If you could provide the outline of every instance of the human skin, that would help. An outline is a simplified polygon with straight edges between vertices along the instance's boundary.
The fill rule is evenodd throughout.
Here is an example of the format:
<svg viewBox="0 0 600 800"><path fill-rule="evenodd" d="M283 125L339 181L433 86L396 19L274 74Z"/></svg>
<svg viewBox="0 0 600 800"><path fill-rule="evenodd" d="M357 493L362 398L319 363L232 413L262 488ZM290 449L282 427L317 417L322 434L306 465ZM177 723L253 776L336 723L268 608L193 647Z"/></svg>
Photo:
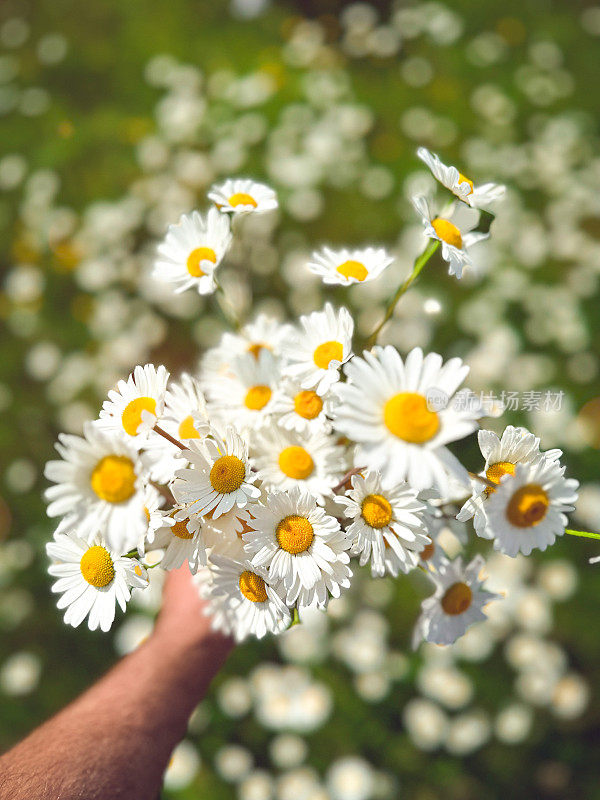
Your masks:
<svg viewBox="0 0 600 800"><path fill-rule="evenodd" d="M163 595L163 605L153 633L137 650L123 659L87 691L0 758L0 800L119 800L157 800L163 775L175 746L184 737L190 715L205 694L211 680L226 659L233 645L232 639L212 631L186 565L168 575Z"/></svg>

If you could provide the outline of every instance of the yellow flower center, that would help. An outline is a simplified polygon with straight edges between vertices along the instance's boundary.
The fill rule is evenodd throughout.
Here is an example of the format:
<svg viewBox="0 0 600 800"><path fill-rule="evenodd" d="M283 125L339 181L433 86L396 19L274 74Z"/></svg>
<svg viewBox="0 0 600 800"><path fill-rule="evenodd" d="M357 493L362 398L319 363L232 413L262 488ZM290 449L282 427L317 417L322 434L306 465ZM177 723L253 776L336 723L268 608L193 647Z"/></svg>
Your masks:
<svg viewBox="0 0 600 800"><path fill-rule="evenodd" d="M362 503L361 515L365 522L371 527L376 529L380 529L388 525L392 518L393 514L391 505L387 499L382 495L376 494L370 494L365 497Z"/></svg>
<svg viewBox="0 0 600 800"><path fill-rule="evenodd" d="M454 247L458 248L462 248L462 236L460 230L454 224L447 220L440 218L435 218L431 223L437 235L441 240Z"/></svg>
<svg viewBox="0 0 600 800"><path fill-rule="evenodd" d="M132 436L137 434L139 426L142 422L142 412L147 411L155 416L156 412L156 399L149 397L139 397L128 403L122 414L122 425L126 433Z"/></svg>
<svg viewBox="0 0 600 800"><path fill-rule="evenodd" d="M368 271L364 264L355 260L348 260L337 266L337 272L346 278L353 278L360 282L364 281L368 275Z"/></svg>
<svg viewBox="0 0 600 800"><path fill-rule="evenodd" d="M200 438L200 435L195 427L193 415L188 415L180 424L178 429L179 439L185 439Z"/></svg>
<svg viewBox="0 0 600 800"><path fill-rule="evenodd" d="M171 533L176 537L183 540L191 540L195 535L188 530L187 523L189 522L189 518L181 521L176 521L170 529Z"/></svg>
<svg viewBox="0 0 600 800"><path fill-rule="evenodd" d="M260 355L260 354L263 349L268 350L272 349L268 345L261 343L256 342L251 344L247 347L247 352L251 353L257 361Z"/></svg>
<svg viewBox="0 0 600 800"><path fill-rule="evenodd" d="M420 444L430 440L438 432L440 425L437 413L428 409L426 398L421 394L409 392L401 392L390 398L384 406L384 423L392 434L405 441L412 443Z"/></svg>
<svg viewBox="0 0 600 800"><path fill-rule="evenodd" d="M86 581L91 585L97 588L101 588L106 586L111 583L115 576L115 571L113 561L109 552L102 546L97 545L88 549L83 555L80 562L80 567L81 573Z"/></svg>
<svg viewBox="0 0 600 800"><path fill-rule="evenodd" d="M121 503L129 499L135 492L136 476L133 461L126 456L114 455L109 455L102 458L93 469L90 479L91 488L100 499L112 503Z"/></svg>
<svg viewBox="0 0 600 800"><path fill-rule="evenodd" d="M506 517L513 526L521 528L527 528L536 526L545 516L549 506L550 502L547 494L541 486L537 484L527 484L516 491L511 498L506 508Z"/></svg>
<svg viewBox="0 0 600 800"><path fill-rule="evenodd" d="M221 494L227 494L239 489L245 479L246 469L244 462L236 456L230 455L225 455L216 460L211 469L209 478L211 484L215 491Z"/></svg>
<svg viewBox="0 0 600 800"><path fill-rule="evenodd" d="M470 186L470 190L467 194L467 196L471 194L474 190L474 186L473 181L468 178L461 173L459 173L459 183L466 183Z"/></svg>
<svg viewBox="0 0 600 800"><path fill-rule="evenodd" d="M435 546L433 542L431 542L425 546L423 550L419 554L421 561L426 561L430 560L433 556L435 551Z"/></svg>
<svg viewBox="0 0 600 800"><path fill-rule="evenodd" d="M241 573L239 580L239 587L243 596L252 602L257 603L265 602L268 598L264 580L256 574L247 570Z"/></svg>
<svg viewBox="0 0 600 800"><path fill-rule="evenodd" d="M298 480L303 480L309 477L313 471L314 467L314 462L310 454L302 446L291 446L286 448L280 453L278 461L281 471L289 477Z"/></svg>
<svg viewBox="0 0 600 800"><path fill-rule="evenodd" d="M499 484L503 476L507 474L514 475L515 469L515 464L508 462L498 462L489 466L486 472L486 476L488 480L497 485ZM491 487L486 487L485 493L488 496L496 490Z"/></svg>
<svg viewBox="0 0 600 800"><path fill-rule="evenodd" d="M322 369L328 369L330 362L334 360L341 362L343 359L343 344L337 341L328 341L319 345L315 350L313 355L313 359L316 366Z"/></svg>
<svg viewBox="0 0 600 800"><path fill-rule="evenodd" d="M249 205L256 209L257 203L255 199L250 195L246 193L236 193L229 197L228 203L232 207L236 207L239 205Z"/></svg>
<svg viewBox="0 0 600 800"><path fill-rule="evenodd" d="M452 616L462 614L470 607L472 600L472 590L465 582L457 582L449 587L441 599L441 605L445 613Z"/></svg>
<svg viewBox="0 0 600 800"><path fill-rule="evenodd" d="M246 394L244 401L246 407L251 410L260 410L264 408L270 400L272 395L272 391L270 387L265 385L257 385L250 388Z"/></svg>
<svg viewBox="0 0 600 800"><path fill-rule="evenodd" d="M304 390L295 395L294 402L294 409L297 414L305 419L311 420L316 418L321 413L323 406L323 401L316 392L309 390Z"/></svg>
<svg viewBox="0 0 600 800"><path fill-rule="evenodd" d="M202 269L200 265L202 261L209 261L216 265L217 257L215 252L212 248L206 247L199 247L190 252L186 262L188 273L194 277L200 277L206 274Z"/></svg>
<svg viewBox="0 0 600 800"><path fill-rule="evenodd" d="M279 522L276 528L276 536L279 546L284 550L294 555L304 552L311 546L314 538L314 532L313 527L307 518L297 515L290 515Z"/></svg>

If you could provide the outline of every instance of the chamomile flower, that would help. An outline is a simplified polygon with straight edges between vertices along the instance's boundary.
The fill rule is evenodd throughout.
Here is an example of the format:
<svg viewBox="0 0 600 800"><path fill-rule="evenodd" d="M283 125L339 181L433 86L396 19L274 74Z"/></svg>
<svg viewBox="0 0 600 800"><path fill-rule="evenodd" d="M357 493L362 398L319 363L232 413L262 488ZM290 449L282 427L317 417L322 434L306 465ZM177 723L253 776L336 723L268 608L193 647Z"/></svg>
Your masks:
<svg viewBox="0 0 600 800"><path fill-rule="evenodd" d="M481 414L477 404L453 404L453 396L470 369L457 357L443 364L441 355L431 353L424 357L420 348L412 349L404 362L392 345L365 351L362 358L356 357L345 367L348 382L335 387L340 401L334 408L334 427L359 445L355 463L366 464L381 472L385 483L397 483L406 480L416 491L436 486L442 496L447 496L452 475L468 487L469 479L464 468L446 447L448 443L465 437L477 427L476 420Z"/></svg>
<svg viewBox="0 0 600 800"><path fill-rule="evenodd" d="M505 474L514 474L516 463L530 463L539 459L543 456L552 460L558 460L562 454L560 450L552 450L542 454L539 449L540 439L522 427L507 426L500 439L493 431L482 430L477 433L480 450L486 462L481 476L497 485ZM457 520L462 522L474 517L474 525L476 533L483 538L491 538L491 533L487 527L487 518L484 508L485 502L493 490L482 481L472 479L473 495L463 506L457 516Z"/></svg>
<svg viewBox="0 0 600 800"><path fill-rule="evenodd" d="M250 353L257 359L263 351L269 351L277 360L281 355L284 342L289 338L293 331L292 325L282 324L274 318L261 313L254 321L244 325L238 333L225 332L218 345L206 351L201 362L201 380L203 388L208 392L216 379L229 374L233 362L237 357Z"/></svg>
<svg viewBox="0 0 600 800"><path fill-rule="evenodd" d="M304 389L297 383L288 379L281 384L273 399L272 412L278 424L285 429L306 435L320 431L330 431L331 425L328 416L332 411L334 399L329 395L320 395L312 389Z"/></svg>
<svg viewBox="0 0 600 800"><path fill-rule="evenodd" d="M175 284L174 292L179 293L194 287L201 295L210 294L215 290L214 272L221 262L229 247L231 238L229 219L212 207L204 217L197 211L189 215L182 215L178 223L169 227L165 240L158 248L158 257L155 263L153 277L158 280Z"/></svg>
<svg viewBox="0 0 600 800"><path fill-rule="evenodd" d="M201 442L190 441L189 448L182 453L192 467L175 472L176 478L171 487L173 495L178 503L186 506L186 512L179 512L175 515L178 519L187 512L188 516L194 514L206 515L211 512L214 519L228 512L235 506L241 509L249 503L256 501L260 495L260 491L254 484L256 476L251 473L248 457L248 446L232 429L228 428L224 439L215 430Z"/></svg>
<svg viewBox="0 0 600 800"><path fill-rule="evenodd" d="M347 286L356 283L368 282L377 278L394 261L394 257L389 255L384 248L375 248L371 247L353 250L343 249L336 251L324 246L320 251L315 251L312 255L308 267L313 274L320 276L325 284L337 284Z"/></svg>
<svg viewBox="0 0 600 800"><path fill-rule="evenodd" d="M259 478L267 491L276 490L287 491L296 488L311 492L321 504L329 491L337 484L345 471L345 461L343 448L337 445L334 438L324 431L303 435L274 426L258 432L253 439L252 460Z"/></svg>
<svg viewBox="0 0 600 800"><path fill-rule="evenodd" d="M83 437L61 433L56 448L62 459L46 463L45 477L57 485L46 489L45 496L49 503L47 512L50 517L63 517L56 530L59 534L74 528L81 538L90 540L98 531L105 537L109 547L117 551L125 552L137 546L145 535L147 528L145 485L147 473L143 459L132 442L114 433L104 433L91 421L84 425Z"/></svg>
<svg viewBox="0 0 600 800"><path fill-rule="evenodd" d="M348 551L350 543L336 519L326 514L311 495L296 487L288 491L269 494L265 505L260 504L252 508L253 519L248 523L253 530L243 535L244 546L253 567L267 569L269 582L284 589L286 602L290 606L296 603L301 607L313 605L323 608L327 605L329 596L338 597L342 588L349 587L351 574Z"/></svg>
<svg viewBox="0 0 600 800"><path fill-rule="evenodd" d="M464 634L471 625L486 618L482 607L499 596L482 588L484 581L480 578L480 574L485 565L484 558L478 554L465 568L460 557L451 562L443 563L437 572L430 572L429 577L435 586L434 594L422 602L421 614L416 624L413 639L413 647L417 647L421 640L441 645L451 644Z"/></svg>
<svg viewBox="0 0 600 800"><path fill-rule="evenodd" d="M506 186L488 183L475 186L472 180L466 177L454 166L446 166L437 156L421 146L417 151L417 155L429 168L435 177L443 186L451 191L458 198L472 207L483 208L502 198L506 190Z"/></svg>
<svg viewBox="0 0 600 800"><path fill-rule="evenodd" d="M209 611L213 616L213 626L232 634L237 642L243 641L251 634L261 639L268 633L280 633L288 627L291 621L291 614L283 598L283 591L274 587L268 580L266 570L253 566L249 561L229 557L215 552L210 558L211 580L207 587L206 595L210 603Z"/></svg>
<svg viewBox="0 0 600 800"><path fill-rule="evenodd" d="M346 529L346 534L351 540L351 554L359 556L360 566L371 563L371 572L374 577L382 577L387 573L396 577L400 571L407 573L419 563L420 554L431 541L425 528L423 513L425 505L417 499L417 492L404 482L389 488L383 488L379 473L368 471L363 475L354 475L351 480L351 489L343 496L336 497L335 502L344 508L345 516L354 520Z"/></svg>
<svg viewBox="0 0 600 800"><path fill-rule="evenodd" d="M483 508L486 519L486 538L493 538L494 549L512 557L521 552L527 556L535 549L544 550L555 541L556 536L563 536L567 522L566 512L573 511L577 497L578 481L564 478L565 469L555 459L543 457L528 463L516 463L513 474L507 473L502 476L496 489L492 491Z"/></svg>
<svg viewBox="0 0 600 800"><path fill-rule="evenodd" d="M208 198L213 201L221 212L233 213L237 214L245 212L259 213L276 209L278 205L277 197L275 191L267 185L255 182L249 179L228 179L223 184L213 185L208 193Z"/></svg>
<svg viewBox="0 0 600 800"><path fill-rule="evenodd" d="M235 358L227 375L215 379L207 393L210 400L209 406L211 417L224 423L231 424L238 430L256 430L268 421L273 411L273 402L274 394L280 380L280 372L278 364L273 355L267 350L261 350L257 357L252 353L248 352Z"/></svg>
<svg viewBox="0 0 600 800"><path fill-rule="evenodd" d="M161 522L154 527L152 543L164 550L164 554L160 563L162 568L166 570L178 569L187 561L192 574L196 573L200 565L205 566L207 562L207 546L203 534L203 526L201 518L197 515L184 516L188 513L187 509L173 509L161 513ZM184 515L182 519L177 519L180 513Z"/></svg>
<svg viewBox="0 0 600 800"><path fill-rule="evenodd" d="M120 557L99 538L89 542L72 533L60 534L46 545L47 555L55 562L48 568L49 574L58 579L52 586L52 591L61 594L57 604L59 609L65 609L64 622L75 627L79 626L87 616L89 630L100 629L106 633L114 622L116 602L124 612L133 588L145 588L148 584L145 571L138 561L132 558Z"/></svg>
<svg viewBox="0 0 600 800"><path fill-rule="evenodd" d="M161 427L169 434L184 444L192 439L200 439L207 435L209 428L208 416L205 399L198 380L185 373L176 381L170 382L165 398L164 414L161 420ZM145 451L151 463L150 472L152 479L162 483L168 483L172 478L174 473L181 465L178 448L157 432L151 432L145 445Z"/></svg>
<svg viewBox="0 0 600 800"><path fill-rule="evenodd" d="M124 433L139 445L143 445L149 432L163 414L166 390L169 374L164 366L155 367L150 363L143 367L137 365L127 381L119 380L116 390L109 390L108 400L104 401L97 424L103 430Z"/></svg>
<svg viewBox="0 0 600 800"><path fill-rule="evenodd" d="M489 237L487 233L472 231L477 223L478 213L462 205L453 207L451 211L444 216L435 216L431 214L427 200L421 196L412 197L413 205L423 221L425 236L440 241L442 258L449 264L449 274L461 279L464 266L472 266L473 262L468 248Z"/></svg>
<svg viewBox="0 0 600 800"><path fill-rule="evenodd" d="M343 307L336 312L331 304L327 303L322 311L299 317L302 331L296 331L284 348L284 354L288 362L284 372L301 384L302 388L313 389L320 395L324 395L339 378L339 370L342 364L347 361L352 354L352 339L354 323L349 311Z"/></svg>

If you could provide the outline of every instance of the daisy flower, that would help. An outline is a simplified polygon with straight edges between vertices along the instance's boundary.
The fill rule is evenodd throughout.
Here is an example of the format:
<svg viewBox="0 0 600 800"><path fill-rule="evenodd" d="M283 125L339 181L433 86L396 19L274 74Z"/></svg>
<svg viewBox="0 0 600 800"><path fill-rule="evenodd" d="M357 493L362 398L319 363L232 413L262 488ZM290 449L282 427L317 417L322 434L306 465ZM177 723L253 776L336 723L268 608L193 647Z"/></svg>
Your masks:
<svg viewBox="0 0 600 800"><path fill-rule="evenodd" d="M304 389L297 383L287 380L280 387L273 400L272 412L278 424L285 429L306 435L320 431L328 431L332 428L327 415L332 412L334 399L329 395L322 396L312 389Z"/></svg>
<svg viewBox="0 0 600 800"><path fill-rule="evenodd" d="M196 573L200 565L205 566L207 562L207 550L203 532L202 519L197 515L186 516L189 510L176 508L163 512L157 512L153 520L152 538L148 537L150 543L164 550L164 554L160 564L163 569L168 570L178 569L187 561L192 574ZM177 519L181 512L183 518Z"/></svg>
<svg viewBox="0 0 600 800"><path fill-rule="evenodd" d="M114 622L116 602L124 612L133 588L145 588L148 584L145 571L138 561L132 558L120 557L99 538L89 543L75 534L55 534L55 539L46 545L47 554L54 562L47 571L58 580L52 586L53 593L62 593L57 603L58 609L65 609L64 622L77 628L87 616L89 630L100 629L106 633Z"/></svg>
<svg viewBox="0 0 600 800"><path fill-rule="evenodd" d="M169 434L184 444L191 439L200 439L207 435L209 428L208 416L205 400L198 381L185 372L178 380L170 382L165 397L164 415L161 419L161 427ZM161 483L168 483L181 465L178 449L161 435L155 432L151 432L145 445L145 451L151 464L150 469L151 478Z"/></svg>
<svg viewBox="0 0 600 800"><path fill-rule="evenodd" d="M97 424L103 430L124 433L139 445L143 445L149 432L163 413L165 395L169 374L164 366L155 367L150 363L143 367L137 365L127 381L120 380L117 385L117 390L109 390L108 400L104 401Z"/></svg>
<svg viewBox="0 0 600 800"><path fill-rule="evenodd" d="M398 484L390 488L383 488L380 475L372 470L363 475L353 475L351 481L352 488L345 495L336 498L335 502L344 508L345 516L354 520L346 529L346 534L351 540L351 554L359 556L360 567L370 562L373 577L383 577L387 572L397 578L399 571L407 573L419 563L419 555L426 546L431 543L424 522L423 512L425 505L417 499L417 493L405 483Z"/></svg>
<svg viewBox="0 0 600 800"><path fill-rule="evenodd" d="M364 463L381 472L385 483L396 483L406 480L416 491L436 486L442 496L447 496L452 475L467 487L470 480L465 469L446 447L448 443L463 438L475 430L480 412L479 405L453 403L453 396L470 369L458 358L451 359L444 364L440 355L432 353L424 357L420 348L413 348L404 362L393 346L373 347L370 352L365 351L362 358L356 357L344 367L349 382L335 387L340 400L334 409L334 427L359 445L355 463Z"/></svg>
<svg viewBox="0 0 600 800"><path fill-rule="evenodd" d="M274 393L280 379L280 372L277 361L268 350L261 350L257 356L249 352L235 358L228 374L214 380L208 394L211 417L232 425L239 430L254 430L264 425L272 414Z"/></svg>
<svg viewBox="0 0 600 800"><path fill-rule="evenodd" d="M252 212L259 213L276 209L278 205L277 197L275 191L267 185L255 182L249 179L229 179L219 185L213 185L208 193L208 198L213 201L221 212L233 213Z"/></svg>
<svg viewBox="0 0 600 800"><path fill-rule="evenodd" d="M336 444L332 436L322 431L311 434L302 435L273 426L258 432L253 439L252 460L257 472L258 479L262 481L266 490L276 490L287 491L296 488L309 492L315 496L319 503L323 503L325 495L338 483L345 470L344 449Z"/></svg>
<svg viewBox="0 0 600 800"><path fill-rule="evenodd" d="M440 241L442 258L449 264L449 274L461 279L464 266L472 266L473 262L468 248L479 242L488 238L489 234L471 230L477 223L477 213L462 206L454 206L451 212L443 217L438 216L434 217L430 212L427 200L421 196L412 197L413 204L423 223L426 237Z"/></svg>
<svg viewBox="0 0 600 800"><path fill-rule="evenodd" d="M430 541L419 554L419 566L424 567L428 570L439 571L440 567L448 561L449 557L439 541L441 534L449 529L456 538L461 541L465 538L452 529L453 520L443 517L441 511L430 503L426 501L426 506L423 513L428 536Z"/></svg>
<svg viewBox="0 0 600 800"><path fill-rule="evenodd" d="M417 151L417 155L429 168L436 179L462 201L473 207L482 208L502 198L506 190L506 186L488 183L475 186L472 180L466 177L453 166L446 166L437 155L432 153L424 147L420 147Z"/></svg>
<svg viewBox="0 0 600 800"><path fill-rule="evenodd" d="M83 437L61 433L56 448L62 459L48 462L45 468L45 477L56 485L48 488L44 494L49 503L47 512L50 517L63 517L57 528L57 533L62 533L69 529L76 529L81 537L89 540L100 530L110 547L118 551L126 552L137 546L146 534L147 527L145 483L147 473L143 459L132 442L116 434L105 434L91 421L84 425Z"/></svg>
<svg viewBox="0 0 600 800"><path fill-rule="evenodd" d="M174 498L179 503L188 507L174 515L176 519L194 514L207 515L210 511L215 519L229 511L235 506L241 508L258 499L260 491L254 484L256 476L252 475L248 459L248 447L241 437L234 432L232 428L228 428L224 439L214 429L210 436L200 442L191 439L188 449L182 452L182 456L187 459L192 468L178 470L175 474L176 478L171 487Z"/></svg>
<svg viewBox="0 0 600 800"><path fill-rule="evenodd" d="M296 380L306 389L314 389L320 395L324 395L339 378L339 368L352 354L351 346L354 323L349 311L343 307L336 313L332 305L327 303L322 311L299 317L303 332L296 331L284 347L284 355L289 362L284 372Z"/></svg>
<svg viewBox="0 0 600 800"><path fill-rule="evenodd" d="M210 604L209 612L213 617L214 627L233 635L236 641L241 642L251 634L261 639L268 633L277 634L288 628L291 621L290 611L284 602L282 590L276 588L268 581L266 570L257 567L242 558L238 559L215 553L210 556L211 580L207 587L206 595Z"/></svg>
<svg viewBox="0 0 600 800"><path fill-rule="evenodd" d="M494 539L494 549L512 557L521 552L527 556L535 549L544 550L555 541L556 536L563 536L567 522L566 512L573 511L577 497L578 481L564 478L565 469L555 459L543 457L529 463L516 463L513 474L506 473L500 480L498 487L494 489L483 506L486 519L486 538Z"/></svg>
<svg viewBox="0 0 600 800"><path fill-rule="evenodd" d="M542 454L539 447L540 439L522 427L507 426L500 439L493 431L484 430L478 431L478 440L480 449L485 461L484 469L480 475L497 485L505 474L513 475L517 463L530 463L540 459L543 455L550 460L558 460L563 453L559 450L552 450ZM484 508L485 501L494 490L480 481L472 479L473 495L463 506L457 516L457 521L464 522L474 517L474 525L476 533L483 538L492 538L487 528L487 518Z"/></svg>
<svg viewBox="0 0 600 800"><path fill-rule="evenodd" d="M315 498L297 487L288 491L270 494L265 505L260 504L252 508L253 519L248 523L253 530L243 535L244 546L253 567L268 569L268 582L284 588L286 603L291 606L297 603L301 607L313 605L323 608L327 605L329 594L338 598L342 588L349 588L351 573L349 566L349 540L341 529L338 521L317 505Z"/></svg>
<svg viewBox="0 0 600 800"><path fill-rule="evenodd" d="M413 639L413 647L417 647L421 640L441 645L451 644L464 634L471 625L487 618L482 609L489 602L499 596L483 589L483 581L479 576L485 565L483 557L478 555L464 568L460 557L451 562L445 562L436 573L430 572L429 577L435 586L434 594L423 601L420 616L416 624Z"/></svg>
<svg viewBox="0 0 600 800"><path fill-rule="evenodd" d="M215 290L214 272L221 262L230 245L232 237L228 218L212 207L204 218L197 210L189 215L183 214L176 225L169 226L165 240L158 248L158 257L154 266L153 277L158 280L175 284L175 294L194 287L201 295L210 294Z"/></svg>
<svg viewBox="0 0 600 800"><path fill-rule="evenodd" d="M376 278L394 261L394 257L389 255L384 248L375 248L371 247L353 250L343 249L336 251L324 246L320 251L314 252L308 265L309 270L314 274L320 276L325 284L338 284L346 286L356 283L368 282Z"/></svg>

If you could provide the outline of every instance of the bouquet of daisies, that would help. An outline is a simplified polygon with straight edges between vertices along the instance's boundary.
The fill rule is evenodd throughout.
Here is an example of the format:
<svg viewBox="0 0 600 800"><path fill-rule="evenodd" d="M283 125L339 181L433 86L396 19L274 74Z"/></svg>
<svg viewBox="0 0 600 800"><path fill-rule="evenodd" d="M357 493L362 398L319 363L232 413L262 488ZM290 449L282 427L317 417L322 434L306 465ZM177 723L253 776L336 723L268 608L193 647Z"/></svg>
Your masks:
<svg viewBox="0 0 600 800"><path fill-rule="evenodd" d="M460 359L414 349L404 357L392 346L378 346L377 339L400 299L437 250L457 279L472 262L471 247L489 235L490 205L503 197L504 186L478 185L422 148L417 153L455 201L438 212L426 197L414 197L413 204L423 223L427 245L390 301L379 325L363 343L355 341L352 313L329 303L290 325L262 315L244 325L239 324L216 277L242 217L278 208L274 190L250 180L228 180L208 192L213 205L204 216L195 211L170 227L158 250L153 274L179 293L190 289L215 296L233 325L217 345L203 353L198 373L172 379L164 366L138 366L107 395L98 419L85 424L82 436L59 435L59 459L46 465L48 516L61 518L47 550L65 623L110 630L118 603L124 611L133 591L148 588L148 569L175 570L187 562L214 626L237 639L281 632L300 620L306 607L324 608L351 585L354 562L369 566L374 578L422 570L431 581L433 592L423 603L413 639L448 645L485 616L483 608L497 596L485 590L485 561L479 554L468 564L449 559L437 539L448 522L473 520L474 533L510 557L546 548L563 533L577 497L577 481L565 478L559 450L541 452L539 438L523 428L507 427L502 436L479 429L483 467L479 474L469 473L447 446L474 433L482 416L498 414L463 387L469 369ZM327 284L346 286L377 279L395 260L382 248L332 250L326 247L314 253L307 267Z"/></svg>

